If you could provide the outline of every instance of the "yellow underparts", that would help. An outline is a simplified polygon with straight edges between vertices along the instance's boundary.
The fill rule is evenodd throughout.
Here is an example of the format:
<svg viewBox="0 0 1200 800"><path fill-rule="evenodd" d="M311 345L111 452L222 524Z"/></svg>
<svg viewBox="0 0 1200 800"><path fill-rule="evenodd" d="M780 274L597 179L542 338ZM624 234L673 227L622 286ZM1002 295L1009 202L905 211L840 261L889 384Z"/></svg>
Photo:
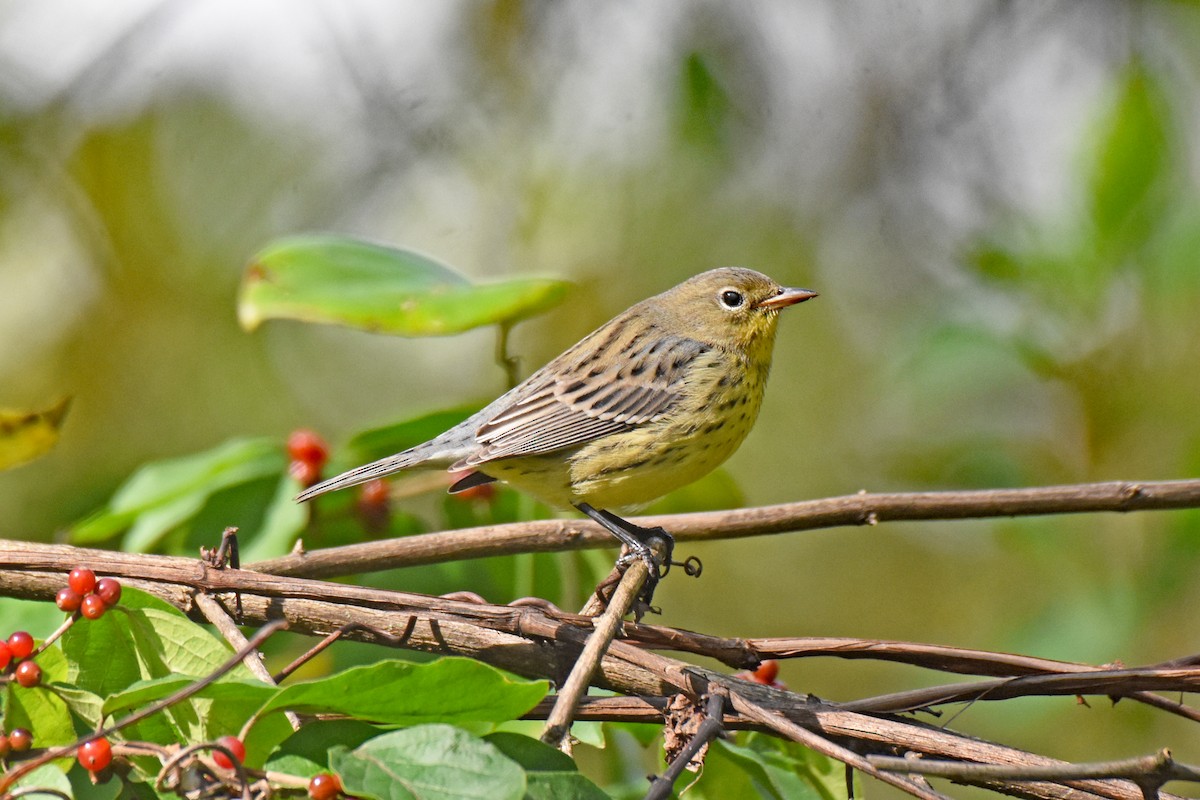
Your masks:
<svg viewBox="0 0 1200 800"><path fill-rule="evenodd" d="M576 448L551 453L498 460L480 465L481 470L554 506L563 507L586 502L597 508L616 508L644 504L700 478L725 461L737 449L754 424L760 407L769 366L769 342L766 359L736 358L716 350L689 369L681 402L661 417L627 431L603 437Z"/></svg>

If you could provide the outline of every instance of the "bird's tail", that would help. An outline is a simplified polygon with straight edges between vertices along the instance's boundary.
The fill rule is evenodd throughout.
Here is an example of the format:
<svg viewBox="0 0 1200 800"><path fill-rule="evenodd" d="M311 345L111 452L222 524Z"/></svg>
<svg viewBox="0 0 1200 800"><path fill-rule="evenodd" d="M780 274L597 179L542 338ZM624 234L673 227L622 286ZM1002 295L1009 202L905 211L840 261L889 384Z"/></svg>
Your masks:
<svg viewBox="0 0 1200 800"><path fill-rule="evenodd" d="M297 502L302 502L325 493L356 485L415 466L427 464L439 460L431 457L430 442L355 468L311 486L300 493L295 498Z"/></svg>

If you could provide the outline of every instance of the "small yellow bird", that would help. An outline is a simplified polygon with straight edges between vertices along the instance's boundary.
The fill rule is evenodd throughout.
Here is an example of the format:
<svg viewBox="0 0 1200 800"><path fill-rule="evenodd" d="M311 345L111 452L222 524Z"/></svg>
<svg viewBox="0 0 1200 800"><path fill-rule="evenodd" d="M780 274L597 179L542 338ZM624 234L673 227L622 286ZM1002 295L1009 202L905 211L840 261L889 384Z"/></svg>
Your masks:
<svg viewBox="0 0 1200 800"><path fill-rule="evenodd" d="M784 288L763 274L744 268L719 268L698 275L661 294L638 303L599 328L479 412L430 441L316 484L298 495L298 501L417 466L471 471L449 488L452 493L499 479L556 507L575 507L612 533L630 549L630 556L647 561L655 581L660 573L648 541L655 536L666 540L668 567L673 540L664 530L638 527L605 509L646 503L711 472L738 448L757 418L770 366L779 310L818 296L808 289Z"/></svg>

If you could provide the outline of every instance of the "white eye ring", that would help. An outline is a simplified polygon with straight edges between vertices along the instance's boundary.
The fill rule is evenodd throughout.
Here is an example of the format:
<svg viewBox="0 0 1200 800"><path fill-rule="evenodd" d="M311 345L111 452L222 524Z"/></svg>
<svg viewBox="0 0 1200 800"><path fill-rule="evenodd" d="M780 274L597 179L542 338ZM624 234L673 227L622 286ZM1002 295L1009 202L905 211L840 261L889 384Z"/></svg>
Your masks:
<svg viewBox="0 0 1200 800"><path fill-rule="evenodd" d="M725 287L718 292L718 302L725 308L731 310L741 307L745 302L745 297L742 292L732 287Z"/></svg>

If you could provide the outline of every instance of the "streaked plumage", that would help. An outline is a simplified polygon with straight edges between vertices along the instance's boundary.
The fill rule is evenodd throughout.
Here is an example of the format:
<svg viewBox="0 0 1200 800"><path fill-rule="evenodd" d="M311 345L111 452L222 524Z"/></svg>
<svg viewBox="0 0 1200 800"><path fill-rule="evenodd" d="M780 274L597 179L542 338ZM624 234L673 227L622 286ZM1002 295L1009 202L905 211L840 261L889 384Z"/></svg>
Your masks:
<svg viewBox="0 0 1200 800"><path fill-rule="evenodd" d="M702 273L659 295L638 303L588 336L472 417L428 442L319 483L297 496L301 500L416 466L474 471L457 489L498 478L555 506L608 508L642 504L703 476L734 452L751 428L759 410L770 365L779 309L816 296L807 290L785 289L762 274L743 268L722 268Z"/></svg>

